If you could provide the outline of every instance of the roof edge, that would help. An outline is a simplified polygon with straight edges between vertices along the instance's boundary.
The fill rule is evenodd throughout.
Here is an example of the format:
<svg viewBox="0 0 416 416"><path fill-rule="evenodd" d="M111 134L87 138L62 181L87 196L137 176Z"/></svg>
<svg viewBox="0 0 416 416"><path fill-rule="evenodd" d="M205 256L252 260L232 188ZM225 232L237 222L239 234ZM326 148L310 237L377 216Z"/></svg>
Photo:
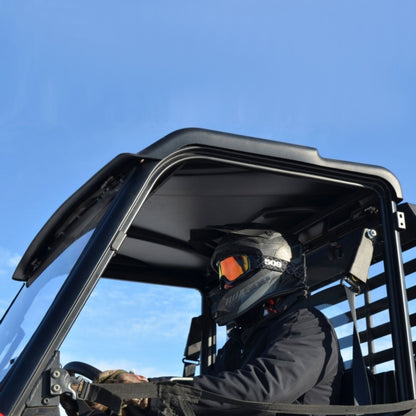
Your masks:
<svg viewBox="0 0 416 416"><path fill-rule="evenodd" d="M139 152L138 156L145 158L160 160L181 149L193 145L211 147L284 159L330 169L358 173L380 178L389 183L394 193L394 199L398 202L403 200L402 189L399 180L389 169L380 166L340 160L321 157L316 148L283 142L200 128L185 128L172 132Z"/></svg>

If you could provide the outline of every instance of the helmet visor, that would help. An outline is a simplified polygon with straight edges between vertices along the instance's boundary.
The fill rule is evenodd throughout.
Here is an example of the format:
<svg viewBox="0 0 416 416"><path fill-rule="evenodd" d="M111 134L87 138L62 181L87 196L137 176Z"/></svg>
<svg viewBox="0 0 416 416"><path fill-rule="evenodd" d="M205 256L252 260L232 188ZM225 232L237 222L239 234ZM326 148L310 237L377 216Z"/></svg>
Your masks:
<svg viewBox="0 0 416 416"><path fill-rule="evenodd" d="M219 278L224 279L229 283L233 282L250 270L251 266L251 256L240 254L224 258L217 263Z"/></svg>

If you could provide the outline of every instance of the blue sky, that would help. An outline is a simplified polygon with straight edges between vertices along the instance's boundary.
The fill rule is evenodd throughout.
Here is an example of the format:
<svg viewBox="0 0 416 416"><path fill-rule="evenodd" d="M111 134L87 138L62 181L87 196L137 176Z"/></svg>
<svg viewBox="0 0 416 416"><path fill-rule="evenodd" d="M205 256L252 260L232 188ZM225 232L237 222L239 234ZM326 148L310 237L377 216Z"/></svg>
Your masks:
<svg viewBox="0 0 416 416"><path fill-rule="evenodd" d="M324 157L381 165L391 170L401 181L406 202L416 202L416 191L413 185L416 123L416 24L416 5L415 1L271 0L152 1L126 0L116 3L108 0L70 1L29 0L24 2L0 1L0 176L3 187L0 244L0 312L4 310L19 285L9 279L18 259L37 232L57 207L104 164L121 152L136 152L173 130L185 127L202 127L316 147ZM136 346L141 363L126 359L125 365L146 368L153 373L168 365L164 362L146 367L145 351ZM114 354L103 348L99 365L113 365ZM96 341L103 346L103 335L95 334ZM165 344L172 345L172 336Z"/></svg>

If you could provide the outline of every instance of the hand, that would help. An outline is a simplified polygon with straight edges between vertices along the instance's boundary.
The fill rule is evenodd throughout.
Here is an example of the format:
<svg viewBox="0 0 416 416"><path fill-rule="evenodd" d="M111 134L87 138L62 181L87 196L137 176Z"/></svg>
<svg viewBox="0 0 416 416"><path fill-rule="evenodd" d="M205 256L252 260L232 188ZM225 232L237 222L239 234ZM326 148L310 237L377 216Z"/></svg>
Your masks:
<svg viewBox="0 0 416 416"><path fill-rule="evenodd" d="M148 382L148 379L146 377L122 370L108 370L101 373L95 381L97 383L139 383ZM149 398L135 398L126 401L123 403L122 414L124 416L127 406L143 410L147 408L149 404ZM104 412L108 409L105 406L94 402L94 409Z"/></svg>

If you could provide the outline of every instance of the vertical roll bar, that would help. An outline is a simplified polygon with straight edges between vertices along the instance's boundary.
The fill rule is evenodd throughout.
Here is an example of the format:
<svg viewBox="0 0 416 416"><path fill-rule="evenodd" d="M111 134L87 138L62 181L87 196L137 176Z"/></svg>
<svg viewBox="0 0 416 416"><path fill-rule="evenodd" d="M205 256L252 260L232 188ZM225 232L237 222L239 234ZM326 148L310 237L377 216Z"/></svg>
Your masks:
<svg viewBox="0 0 416 416"><path fill-rule="evenodd" d="M410 331L410 323L403 265L399 231L396 223L397 207L395 202L382 199L381 210L384 234L385 264L385 273L391 323L394 358L397 377L397 385L399 400L411 400L416 398L416 388L415 365L411 334Z"/></svg>

